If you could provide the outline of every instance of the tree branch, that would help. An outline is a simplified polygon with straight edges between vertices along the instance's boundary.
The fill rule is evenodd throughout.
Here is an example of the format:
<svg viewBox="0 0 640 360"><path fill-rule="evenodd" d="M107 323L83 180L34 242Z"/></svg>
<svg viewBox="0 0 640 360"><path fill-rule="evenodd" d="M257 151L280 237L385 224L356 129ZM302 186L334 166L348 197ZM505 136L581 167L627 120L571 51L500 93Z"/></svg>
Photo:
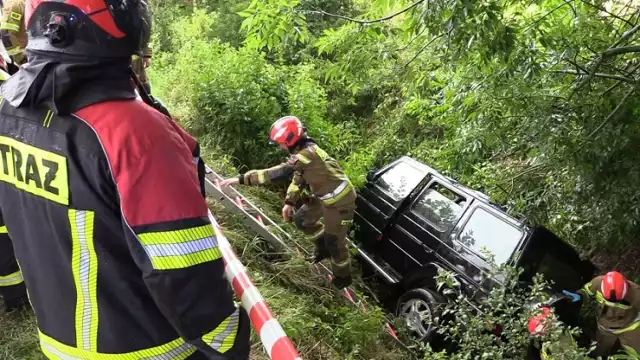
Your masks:
<svg viewBox="0 0 640 360"><path fill-rule="evenodd" d="M430 45L435 41L440 38L444 36L446 34L441 34L433 38L429 41L404 65L405 70L407 68L409 64L410 64L417 59L420 54Z"/></svg>
<svg viewBox="0 0 640 360"><path fill-rule="evenodd" d="M580 88L590 81L595 75L597 70L606 58L623 54L628 53L636 52L640 52L640 45L624 47L615 48L613 44L608 50L603 52L589 74L589 76L578 85L576 89ZM629 36L631 35L625 34L621 37ZM620 38L619 40L615 43L620 43Z"/></svg>
<svg viewBox="0 0 640 360"><path fill-rule="evenodd" d="M566 0L561 4L559 5L555 8L546 13L538 19L533 22L524 28L524 32L525 31L537 24L564 6L569 4L569 3L574 0Z"/></svg>
<svg viewBox="0 0 640 360"><path fill-rule="evenodd" d="M634 85L626 94L625 94L616 107L607 117L594 131L589 134L585 140L590 139L602 129L619 111L623 106L628 98L635 92L636 88Z"/></svg>
<svg viewBox="0 0 640 360"><path fill-rule="evenodd" d="M387 16L378 19L370 20L365 20L352 18L342 15L329 13L322 10L299 10L299 12L324 15L337 18L357 23L364 25L376 23L385 21L391 19L408 11L412 9L418 5L425 2L427 0L419 0L414 3L401 10Z"/></svg>
<svg viewBox="0 0 640 360"><path fill-rule="evenodd" d="M622 81L633 84L634 84L636 80L622 76L610 74L602 73L595 73L594 76L597 77L606 78L615 80ZM552 70L552 73L558 73L578 75L579 76L583 75L587 75L590 73L571 70Z"/></svg>
<svg viewBox="0 0 640 360"><path fill-rule="evenodd" d="M634 24L627 20L619 16L608 11L604 8L597 5L584 0L581 0L581 2L596 9L609 15L617 19L626 23L631 26L634 26Z"/></svg>

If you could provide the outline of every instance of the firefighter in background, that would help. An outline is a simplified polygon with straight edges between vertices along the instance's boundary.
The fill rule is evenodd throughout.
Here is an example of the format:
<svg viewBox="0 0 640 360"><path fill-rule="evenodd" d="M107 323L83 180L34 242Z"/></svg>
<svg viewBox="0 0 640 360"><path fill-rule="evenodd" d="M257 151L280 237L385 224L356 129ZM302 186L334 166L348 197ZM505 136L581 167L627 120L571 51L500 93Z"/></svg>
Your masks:
<svg viewBox="0 0 640 360"><path fill-rule="evenodd" d="M640 286L633 282L626 279L624 275L616 271L612 271L602 276L598 276L584 286L582 292L595 297L598 306L596 315L598 328L596 335L598 345L595 354L601 356L611 353L619 344L624 350L628 348L640 352Z"/></svg>
<svg viewBox="0 0 640 360"><path fill-rule="evenodd" d="M27 306L28 300L23 278L15 257L13 248L6 226L0 226L0 295L3 299L5 312L11 312ZM6 71L4 60L0 56L0 83L8 79L10 75Z"/></svg>
<svg viewBox="0 0 640 360"><path fill-rule="evenodd" d="M5 48L12 61L8 66L9 73L12 74L16 72L20 66L27 62L27 58L24 52L27 42L27 36L24 19L25 4L24 0L5 0L2 9L2 15L0 21L0 34L2 37L2 41Z"/></svg>
<svg viewBox="0 0 640 360"><path fill-rule="evenodd" d="M130 57L147 43L150 27L146 2L114 0L60 2L56 0L26 0L26 22L30 38L26 50L30 60L0 88L3 99L0 106L0 225L8 228L36 316L42 352L51 359L176 359L249 360L249 321L247 313L233 303L233 292L224 275L224 265L210 221L196 165L201 163L197 142L170 119L138 99L131 85Z"/></svg>
<svg viewBox="0 0 640 360"><path fill-rule="evenodd" d="M279 144L282 149L289 152L291 156L287 162L271 168L262 170L253 170L222 182L220 186L228 186L236 184L253 185L266 184L287 179L293 176L292 182L288 189L282 214L285 221L289 220L293 212L293 208L300 196L301 188L308 186L314 197L300 209L296 217L296 223L308 235L317 239L314 254L314 263L330 257L332 271L334 275L333 284L340 289L351 285L351 267L346 237L354 216L356 195L354 188L336 160L332 158L309 137L300 120L293 116L286 116L279 119L272 125L269 138L271 142ZM324 229L319 221L320 217L324 217Z"/></svg>

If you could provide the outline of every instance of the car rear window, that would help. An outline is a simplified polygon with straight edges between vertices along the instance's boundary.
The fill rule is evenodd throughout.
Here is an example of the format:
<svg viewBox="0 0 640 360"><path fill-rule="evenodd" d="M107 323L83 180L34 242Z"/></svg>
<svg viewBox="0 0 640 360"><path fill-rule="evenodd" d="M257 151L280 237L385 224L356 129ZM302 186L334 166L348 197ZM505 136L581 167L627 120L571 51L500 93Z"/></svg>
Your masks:
<svg viewBox="0 0 640 360"><path fill-rule="evenodd" d="M481 255L483 247L494 256L497 265L501 265L508 261L518 245L523 235L523 231L482 208L475 208L471 216L464 226L457 240Z"/></svg>
<svg viewBox="0 0 640 360"><path fill-rule="evenodd" d="M426 174L424 171L420 170L405 162L400 162L395 165L383 173L374 183L391 196L393 200L398 201L405 198L418 184L422 180Z"/></svg>
<svg viewBox="0 0 640 360"><path fill-rule="evenodd" d="M463 210L463 205L459 201L465 199L460 199L457 195L445 187L437 183L435 183L422 193L419 199L413 206L412 211L424 219L437 230L441 232L446 232L452 229Z"/></svg>

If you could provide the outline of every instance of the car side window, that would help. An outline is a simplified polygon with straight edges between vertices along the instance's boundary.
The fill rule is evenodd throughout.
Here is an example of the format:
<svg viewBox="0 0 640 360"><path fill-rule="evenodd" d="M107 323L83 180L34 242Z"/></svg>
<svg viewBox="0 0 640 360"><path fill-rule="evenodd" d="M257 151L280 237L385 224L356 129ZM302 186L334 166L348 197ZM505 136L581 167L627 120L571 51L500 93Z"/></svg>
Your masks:
<svg viewBox="0 0 640 360"><path fill-rule="evenodd" d="M374 183L395 201L399 201L405 198L418 184L422 180L426 174L425 172L405 162L400 162L385 171Z"/></svg>
<svg viewBox="0 0 640 360"><path fill-rule="evenodd" d="M464 203L466 200L440 184L435 182L424 191L416 202L412 205L412 212L424 219L433 227L438 231L443 233L447 232L453 228L464 209Z"/></svg>
<svg viewBox="0 0 640 360"><path fill-rule="evenodd" d="M476 254L484 256L483 252L487 251L494 256L495 261L497 265L502 265L509 259L516 249L523 236L523 231L500 218L481 207L477 207L473 211L469 219L464 226L457 239L461 243L473 250Z"/></svg>

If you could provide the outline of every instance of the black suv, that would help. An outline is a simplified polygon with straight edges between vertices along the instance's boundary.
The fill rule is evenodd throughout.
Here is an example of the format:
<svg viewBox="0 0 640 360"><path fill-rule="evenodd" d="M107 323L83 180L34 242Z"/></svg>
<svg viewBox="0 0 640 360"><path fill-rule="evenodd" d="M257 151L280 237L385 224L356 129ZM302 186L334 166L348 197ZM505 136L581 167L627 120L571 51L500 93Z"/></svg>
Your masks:
<svg viewBox="0 0 640 360"><path fill-rule="evenodd" d="M420 315L433 316L434 304L443 301L443 296L436 291L435 276L439 268L453 271L465 292L473 299L481 297L499 282L490 275L490 265L483 253L490 251L498 265L509 262L525 269L521 280L527 284L538 271L554 282L553 292L576 291L593 278L596 268L592 263L581 259L576 250L543 227L531 227L510 216L484 194L466 187L426 165L408 157L403 157L381 169L370 172L367 177L367 183L358 195L355 219L355 238L360 260L371 267L398 290L395 298L397 315L403 317L412 332L422 340L428 340L433 334L433 327Z"/></svg>

